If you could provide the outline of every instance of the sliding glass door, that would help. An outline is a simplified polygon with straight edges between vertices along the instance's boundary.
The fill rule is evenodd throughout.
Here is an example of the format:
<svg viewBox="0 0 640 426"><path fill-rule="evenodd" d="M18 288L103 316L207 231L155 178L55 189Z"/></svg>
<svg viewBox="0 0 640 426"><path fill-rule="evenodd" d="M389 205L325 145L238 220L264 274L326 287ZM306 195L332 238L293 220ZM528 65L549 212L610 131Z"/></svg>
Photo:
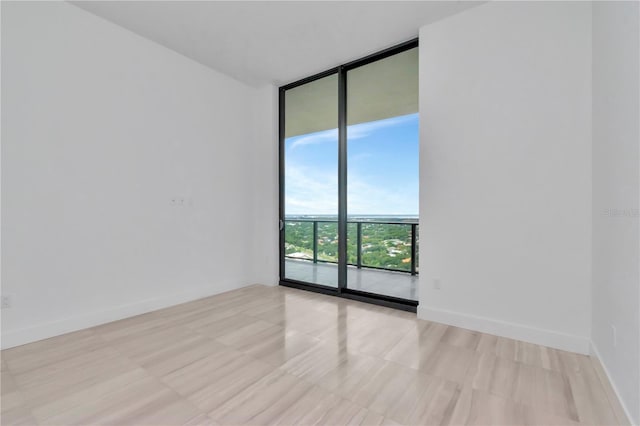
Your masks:
<svg viewBox="0 0 640 426"><path fill-rule="evenodd" d="M280 268L281 284L317 290L333 294L411 310L417 306L418 240L418 82L417 39L396 47L280 88Z"/></svg>
<svg viewBox="0 0 640 426"><path fill-rule="evenodd" d="M351 263L355 257L356 268L348 268L347 287L365 292L417 301L417 266L418 180L418 47L388 57L348 69L346 73L347 125L347 207L349 247L357 253L351 253Z"/></svg>
<svg viewBox="0 0 640 426"><path fill-rule="evenodd" d="M332 73L328 75L286 90L283 94L284 107L283 164L284 207L281 225L284 239L283 268L282 277L292 281L338 288L338 198L338 73Z"/></svg>

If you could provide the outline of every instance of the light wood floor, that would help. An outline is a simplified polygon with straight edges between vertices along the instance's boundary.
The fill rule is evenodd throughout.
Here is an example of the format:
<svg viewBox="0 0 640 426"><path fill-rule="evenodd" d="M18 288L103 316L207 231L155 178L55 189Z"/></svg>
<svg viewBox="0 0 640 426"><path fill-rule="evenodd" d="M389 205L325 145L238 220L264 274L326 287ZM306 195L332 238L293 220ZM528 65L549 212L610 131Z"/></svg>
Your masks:
<svg viewBox="0 0 640 426"><path fill-rule="evenodd" d="M277 424L291 425L318 424L340 425L345 424L482 424L486 425L555 424L617 424L622 421L610 402L608 393L589 357L415 319L413 314L282 287L254 286L50 339L2 351L2 424L120 424L124 425Z"/></svg>

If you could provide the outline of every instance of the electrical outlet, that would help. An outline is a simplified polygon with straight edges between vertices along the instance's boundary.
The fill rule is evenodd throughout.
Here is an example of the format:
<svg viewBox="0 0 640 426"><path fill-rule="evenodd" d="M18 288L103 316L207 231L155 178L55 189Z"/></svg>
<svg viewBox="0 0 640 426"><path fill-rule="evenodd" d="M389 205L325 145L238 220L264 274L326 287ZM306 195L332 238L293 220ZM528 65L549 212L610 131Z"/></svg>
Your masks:
<svg viewBox="0 0 640 426"><path fill-rule="evenodd" d="M191 204L190 199L184 197L178 196L170 198L170 205L176 207L183 207L187 206Z"/></svg>
<svg viewBox="0 0 640 426"><path fill-rule="evenodd" d="M12 295L2 295L0 298L0 308L3 309L11 308L12 304Z"/></svg>
<svg viewBox="0 0 640 426"><path fill-rule="evenodd" d="M434 278L433 281L433 288L436 290L440 290L441 288L441 279L439 278Z"/></svg>
<svg viewBox="0 0 640 426"><path fill-rule="evenodd" d="M617 330L615 326L611 324L610 327L611 327L613 346L616 347L617 347Z"/></svg>

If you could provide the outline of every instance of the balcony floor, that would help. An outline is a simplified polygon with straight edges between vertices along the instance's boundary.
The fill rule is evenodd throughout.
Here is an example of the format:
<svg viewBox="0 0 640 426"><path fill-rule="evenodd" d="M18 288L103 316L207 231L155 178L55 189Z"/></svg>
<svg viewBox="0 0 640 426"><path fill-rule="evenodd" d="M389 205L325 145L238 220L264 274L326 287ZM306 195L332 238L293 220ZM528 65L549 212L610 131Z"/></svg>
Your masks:
<svg viewBox="0 0 640 426"><path fill-rule="evenodd" d="M347 288L412 300L418 300L418 276L412 276L408 273L388 271L368 268L357 269L356 267L348 266ZM285 264L285 277L301 281L337 287L338 275L338 268L336 264L322 263L315 264L310 261L286 259Z"/></svg>

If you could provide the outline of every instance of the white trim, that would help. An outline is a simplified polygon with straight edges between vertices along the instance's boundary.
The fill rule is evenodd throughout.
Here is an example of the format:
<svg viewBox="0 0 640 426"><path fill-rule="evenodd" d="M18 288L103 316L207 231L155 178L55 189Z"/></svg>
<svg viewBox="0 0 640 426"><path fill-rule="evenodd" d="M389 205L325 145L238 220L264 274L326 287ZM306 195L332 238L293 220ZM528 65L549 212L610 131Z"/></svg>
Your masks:
<svg viewBox="0 0 640 426"><path fill-rule="evenodd" d="M1 348L5 349L68 333L149 312L214 295L243 287L236 285L212 288L212 286L202 287L185 292L158 297L95 312L82 314L50 322L43 323L20 329L1 333Z"/></svg>
<svg viewBox="0 0 640 426"><path fill-rule="evenodd" d="M621 396L610 373L602 359L598 350L594 342L592 340L590 343L590 354L593 360L597 361L602 370L605 374L610 386L614 393L618 403L622 409L627 418L627 424L634 425L639 425L640 419L636 419L636 422L631 421L633 418L627 406L625 405L624 400ZM610 401L611 405L615 403L614 401ZM607 384L602 384L605 386Z"/></svg>
<svg viewBox="0 0 640 426"><path fill-rule="evenodd" d="M514 323L443 310L419 306L417 312L418 318L481 332L537 344L554 348L588 355L590 340L584 337L576 336Z"/></svg>

